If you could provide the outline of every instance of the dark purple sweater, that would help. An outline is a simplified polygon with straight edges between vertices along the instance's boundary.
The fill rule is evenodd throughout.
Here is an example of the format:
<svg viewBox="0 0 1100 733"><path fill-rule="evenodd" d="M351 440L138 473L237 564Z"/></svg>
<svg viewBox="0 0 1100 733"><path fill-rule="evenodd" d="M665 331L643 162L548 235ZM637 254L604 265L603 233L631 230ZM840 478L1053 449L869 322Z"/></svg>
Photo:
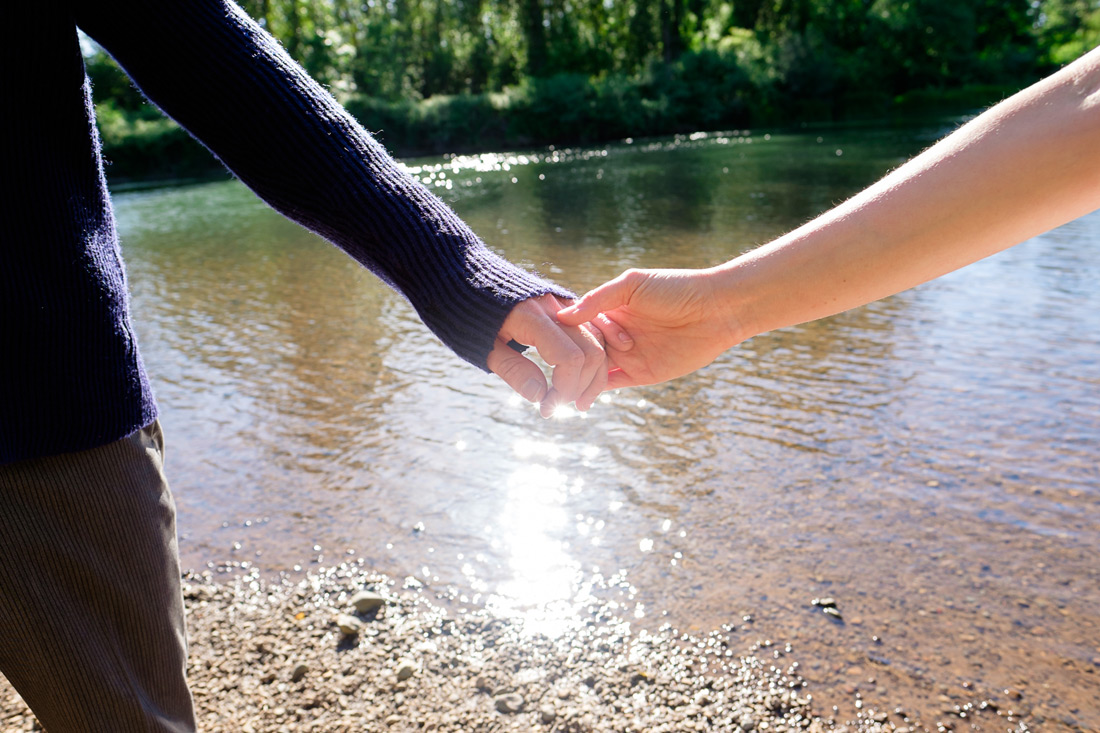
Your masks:
<svg viewBox="0 0 1100 733"><path fill-rule="evenodd" d="M482 368L504 318L515 302L548 292L566 292L494 255L448 207L399 169L378 143L233 3L221 0L52 0L8 3L0 14L6 33L0 45L0 87L4 108L0 116L0 162L4 175L0 200L0 463L96 447L121 438L155 419L156 408L131 326L126 283L76 30L78 26L113 55L149 98L208 147L241 180L278 211L330 240L405 295L428 327L461 357Z"/></svg>

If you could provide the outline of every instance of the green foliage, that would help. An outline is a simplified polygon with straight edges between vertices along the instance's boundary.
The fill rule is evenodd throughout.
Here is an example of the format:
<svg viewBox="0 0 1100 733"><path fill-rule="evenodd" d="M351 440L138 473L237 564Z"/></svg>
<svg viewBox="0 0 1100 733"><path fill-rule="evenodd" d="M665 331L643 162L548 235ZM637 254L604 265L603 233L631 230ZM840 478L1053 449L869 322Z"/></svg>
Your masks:
<svg viewBox="0 0 1100 733"><path fill-rule="evenodd" d="M155 117L158 113L150 109L141 93L135 88L123 70L106 54L99 52L87 59L85 65L95 98L110 102L113 107L131 114L138 113L145 117Z"/></svg>
<svg viewBox="0 0 1100 733"><path fill-rule="evenodd" d="M388 145L401 152L453 151L552 142L588 142L620 137L792 121L887 114L902 99L952 100L960 90L1019 88L1100 43L1100 0L354 0L241 0L242 4L312 74ZM146 103L110 58L98 53L86 61L100 110L104 141L117 170L147 171L143 156L168 163L172 172L207 166L210 157Z"/></svg>
<svg viewBox="0 0 1100 733"><path fill-rule="evenodd" d="M187 178L203 175L219 169L219 165L209 152L172 121L160 115L150 119L141 111L124 111L110 99L96 105L96 114L108 177L116 178Z"/></svg>
<svg viewBox="0 0 1100 733"><path fill-rule="evenodd" d="M1044 61L1055 66L1066 64L1100 44L1100 3L1095 0L1043 0L1039 5L1039 14L1037 25L1042 35L1047 41L1044 50Z"/></svg>
<svg viewBox="0 0 1100 733"><path fill-rule="evenodd" d="M529 78L496 94L439 95L420 102L405 101L389 102L358 96L348 101L348 110L392 149L412 153L453 151L557 143L587 143L617 138L747 125L750 118L754 91L747 75L740 69L734 55L705 51L685 54L674 64L655 63L640 75L609 74L598 78L579 74L559 74L543 78Z"/></svg>

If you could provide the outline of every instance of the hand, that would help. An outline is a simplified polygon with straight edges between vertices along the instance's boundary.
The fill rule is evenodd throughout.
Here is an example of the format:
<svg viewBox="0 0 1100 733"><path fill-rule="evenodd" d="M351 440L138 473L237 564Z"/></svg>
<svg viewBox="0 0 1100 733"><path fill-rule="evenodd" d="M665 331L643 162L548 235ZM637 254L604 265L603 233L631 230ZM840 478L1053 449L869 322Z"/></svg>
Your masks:
<svg viewBox="0 0 1100 733"><path fill-rule="evenodd" d="M717 270L628 270L618 277L596 288L557 314L561 324L574 325L595 319L602 332L605 327L599 313L621 328L615 335L606 332L608 362L613 368L608 377L607 389L659 383L687 374L709 364L721 353L742 340L738 335L739 327L724 303Z"/></svg>
<svg viewBox="0 0 1100 733"><path fill-rule="evenodd" d="M566 303L548 294L519 302L509 314L497 336L495 345L488 357L488 367L518 393L530 402L539 402L542 417L550 417L557 406L575 401L578 410L587 411L607 385L608 366L602 340L604 331L616 338L622 330L602 317L598 328L581 320L571 325L560 324L555 315ZM509 346L511 341L533 346L545 362L554 367L549 388L542 370L536 364Z"/></svg>

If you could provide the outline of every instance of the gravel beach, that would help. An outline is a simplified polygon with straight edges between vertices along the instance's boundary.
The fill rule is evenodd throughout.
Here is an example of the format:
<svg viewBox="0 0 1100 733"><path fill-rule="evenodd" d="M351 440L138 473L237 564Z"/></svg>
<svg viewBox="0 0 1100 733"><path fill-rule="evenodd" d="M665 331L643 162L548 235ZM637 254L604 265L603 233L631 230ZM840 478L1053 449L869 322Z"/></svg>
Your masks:
<svg viewBox="0 0 1100 733"><path fill-rule="evenodd" d="M410 580L399 582L348 563L295 577L262 580L258 574L189 573L183 578L190 640L190 679L203 731L536 731L559 732L788 731L1027 730L1026 726L992 709L976 709L928 725L907 718L902 711L877 711L854 706L850 720L816 713L792 651L778 642L733 637L720 631L704 636L683 635L665 627L654 632L635 630L606 605L593 604L586 619L568 632L553 637L525 631L521 622L503 619L480 607L456 607ZM15 692L0 677L0 731L41 729Z"/></svg>

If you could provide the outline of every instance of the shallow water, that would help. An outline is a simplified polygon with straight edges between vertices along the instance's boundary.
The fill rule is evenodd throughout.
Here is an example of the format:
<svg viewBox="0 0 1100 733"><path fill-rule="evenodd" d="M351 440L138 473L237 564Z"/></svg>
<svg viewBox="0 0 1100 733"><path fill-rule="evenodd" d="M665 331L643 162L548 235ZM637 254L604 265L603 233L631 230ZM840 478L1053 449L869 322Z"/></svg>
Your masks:
<svg viewBox="0 0 1100 733"><path fill-rule="evenodd" d="M234 181L118 194L116 200L140 341L162 408L185 567L244 562L271 572L362 557L369 565L510 613L524 613L549 632L577 617L585 595L610 586L628 618L702 632L728 624L745 638L789 641L820 705L850 716L856 699L913 711L930 725L956 704L990 698L1040 730L1100 729L1100 349L1100 211L962 271L854 312L755 338L695 375L667 385L609 394L589 415L544 420L493 378L455 360L420 324L409 306L343 254L275 214ZM756 131L615 144L604 148L412 161L408 164L498 250L582 292L632 266L707 266L789 230L870 182L951 128L928 125L908 128L820 128L791 133ZM834 597L843 620L827 617L811 600ZM982 725L1012 727L997 717Z"/></svg>

